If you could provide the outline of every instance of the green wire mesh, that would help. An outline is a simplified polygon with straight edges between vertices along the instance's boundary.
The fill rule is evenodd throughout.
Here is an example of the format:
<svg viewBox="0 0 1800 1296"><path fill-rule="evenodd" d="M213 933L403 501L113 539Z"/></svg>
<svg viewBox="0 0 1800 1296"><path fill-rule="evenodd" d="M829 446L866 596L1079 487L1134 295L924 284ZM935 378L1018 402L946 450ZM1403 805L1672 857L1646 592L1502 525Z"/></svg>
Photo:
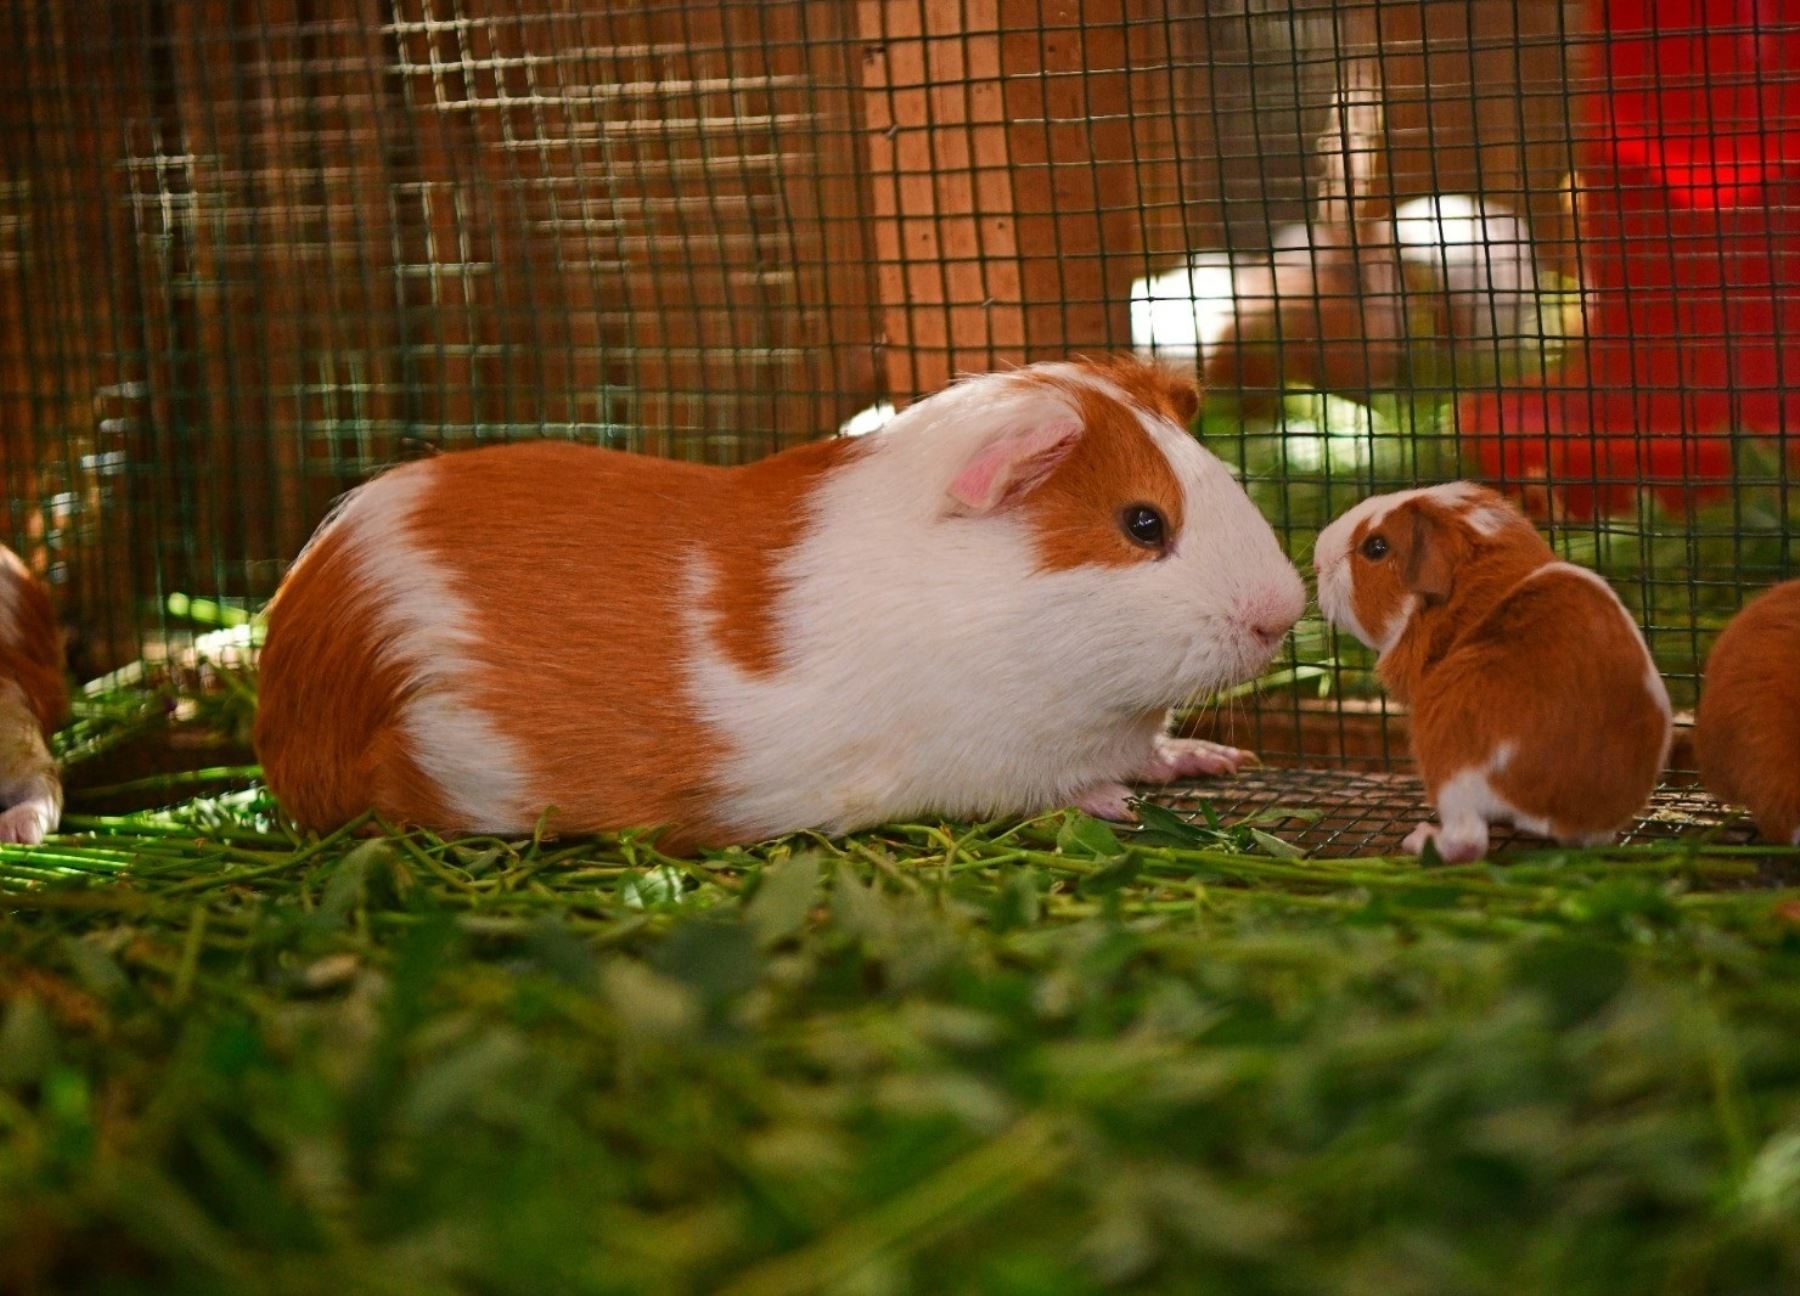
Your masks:
<svg viewBox="0 0 1800 1296"><path fill-rule="evenodd" d="M1604 4L1503 0L1408 5L1281 0L305 0L4 0L0 29L0 408L11 541L55 584L85 674L169 651L259 605L334 497L382 465L436 448L544 435L727 464L868 422L965 370L1133 346L1204 374L1212 391L1198 431L1234 465L1299 558L1322 521L1363 494L1471 471L1454 412L1467 394L1562 375L1609 248L1659 241L1671 262L1733 256L1727 245L1648 225L1601 244L1594 222L1622 181L1587 164L1596 95L1618 93ZM1733 438L1725 491L1703 506L1645 489L1655 464L1501 463L1497 471L1621 503L1555 515L1560 548L1606 572L1643 620L1681 706L1689 703L1709 638L1746 593L1794 570L1784 422ZM1276 681L1222 709L1233 735L1276 758L1388 766L1402 749L1361 652L1307 622ZM1771 56L1732 71L1769 112L1800 72ZM1750 43L1792 37L1774 9L1744 0L1723 20ZM1767 347L1733 299L1708 347ZM1786 187L1756 198L1773 248L1796 224ZM1729 387L1735 413L1757 381L1780 395L1800 382L1780 372ZM1656 67L1631 93L1689 89Z"/></svg>

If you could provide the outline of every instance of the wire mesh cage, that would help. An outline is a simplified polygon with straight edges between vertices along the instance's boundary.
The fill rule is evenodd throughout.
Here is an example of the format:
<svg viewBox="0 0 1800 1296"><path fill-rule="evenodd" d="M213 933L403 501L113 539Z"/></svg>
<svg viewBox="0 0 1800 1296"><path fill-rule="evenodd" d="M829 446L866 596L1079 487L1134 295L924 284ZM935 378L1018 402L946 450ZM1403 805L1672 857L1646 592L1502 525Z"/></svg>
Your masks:
<svg viewBox="0 0 1800 1296"><path fill-rule="evenodd" d="M1709 639L1746 594L1794 571L1790 425L1800 413L1800 200L1800 15L1782 0L757 0L136 0L8 0L0 72L0 408L12 541L58 590L84 672L169 654L199 630L255 609L334 497L382 465L437 447L552 436L722 463L873 425L958 373L1073 353L1136 350L1194 370L1210 392L1196 430L1240 475L1298 557L1331 514L1370 492L1470 474L1510 489L1533 508L1560 551L1605 573L1641 620L1680 707L1691 704ZM1305 622L1281 671L1206 720L1275 760L1376 771L1404 764L1403 722L1379 696L1366 654Z"/></svg>

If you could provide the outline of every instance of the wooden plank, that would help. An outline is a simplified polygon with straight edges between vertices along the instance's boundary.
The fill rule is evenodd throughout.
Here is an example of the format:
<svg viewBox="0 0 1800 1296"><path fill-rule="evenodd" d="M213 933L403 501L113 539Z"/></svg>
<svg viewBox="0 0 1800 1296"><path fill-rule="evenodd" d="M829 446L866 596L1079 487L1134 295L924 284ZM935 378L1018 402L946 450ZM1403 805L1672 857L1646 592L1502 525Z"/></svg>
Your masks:
<svg viewBox="0 0 1800 1296"><path fill-rule="evenodd" d="M959 370L981 371L1023 356L1024 327L1010 156L1000 75L999 0L859 0L862 84L872 204L872 237L882 315L887 387L902 402L941 387Z"/></svg>
<svg viewBox="0 0 1800 1296"><path fill-rule="evenodd" d="M862 0L859 7L865 117L888 384L902 402L936 389L956 372L1129 344L1129 284L1144 269L1139 174L1131 116L1134 98L1129 0Z"/></svg>
<svg viewBox="0 0 1800 1296"><path fill-rule="evenodd" d="M1138 160L1134 156L1125 0L1001 0L1003 95L1025 329L1024 359L1058 358L1072 351L1099 351L1130 345L1129 293L1132 280L1144 272Z"/></svg>

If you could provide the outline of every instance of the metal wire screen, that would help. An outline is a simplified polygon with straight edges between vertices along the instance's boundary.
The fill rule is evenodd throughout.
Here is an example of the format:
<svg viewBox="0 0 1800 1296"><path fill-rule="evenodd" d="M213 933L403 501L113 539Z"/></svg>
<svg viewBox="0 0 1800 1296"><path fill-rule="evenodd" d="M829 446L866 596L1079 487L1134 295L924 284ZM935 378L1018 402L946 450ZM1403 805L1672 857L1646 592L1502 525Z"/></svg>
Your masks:
<svg viewBox="0 0 1800 1296"><path fill-rule="evenodd" d="M1746 593L1794 572L1789 426L1800 413L1800 202L1800 16L1784 0L803 0L131 0L4 0L0 14L0 406L11 541L56 585L87 673L170 648L259 604L333 497L381 465L433 446L551 435L724 463L868 425L962 371L1078 352L1137 349L1195 369L1210 391L1197 431L1234 466L1299 557L1328 517L1365 493L1468 474L1518 490L1568 555L1606 572L1644 622L1680 706L1690 704L1709 638ZM1276 759L1371 768L1395 764L1405 746L1359 651L1306 623L1282 674L1222 713L1230 733Z"/></svg>

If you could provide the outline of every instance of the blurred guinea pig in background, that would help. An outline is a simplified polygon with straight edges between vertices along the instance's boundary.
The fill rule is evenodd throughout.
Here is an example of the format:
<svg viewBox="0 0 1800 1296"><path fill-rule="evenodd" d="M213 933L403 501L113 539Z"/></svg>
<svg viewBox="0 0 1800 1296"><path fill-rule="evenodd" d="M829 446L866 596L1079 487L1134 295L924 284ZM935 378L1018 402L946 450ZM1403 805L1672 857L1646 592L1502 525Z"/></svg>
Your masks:
<svg viewBox="0 0 1800 1296"><path fill-rule="evenodd" d="M63 794L59 769L47 741L66 716L68 703L63 637L46 590L14 552L0 545L0 808L0 842L36 844L57 827L62 812Z"/></svg>
<svg viewBox="0 0 1800 1296"><path fill-rule="evenodd" d="M1718 800L1747 807L1765 839L1800 846L1800 579L1779 584L1751 601L1727 626L1709 654L1695 726L1695 745L1702 782Z"/></svg>
<svg viewBox="0 0 1800 1296"><path fill-rule="evenodd" d="M806 828L839 832L926 813L973 820L1077 804L1099 816L1131 816L1129 782L1233 771L1244 752L1167 735L1170 707L1260 674L1304 609L1304 587L1268 524L1227 469L1186 430L1199 401L1191 383L1132 360L1043 364L964 380L908 409L874 435L818 441L743 467L717 468L552 442L458 452L396 468L348 495L299 557L270 607L256 743L274 794L301 825L330 830L372 808L385 819L449 831L529 832L547 809L555 831L661 827L669 850L748 842Z"/></svg>
<svg viewBox="0 0 1800 1296"><path fill-rule="evenodd" d="M1276 228L1266 253L1212 251L1193 254L1186 265L1136 282L1131 306L1134 347L1143 352L1198 365L1210 390L1240 392L1247 408L1260 411L1291 385L1356 396L1402 385L1410 346L1417 341L1487 356L1501 355L1570 331L1570 321L1545 316L1544 281L1527 221L1499 202L1468 194L1414 197L1397 205L1390 216L1359 219L1317 217ZM1324 210L1341 212L1348 204L1331 203Z"/></svg>

